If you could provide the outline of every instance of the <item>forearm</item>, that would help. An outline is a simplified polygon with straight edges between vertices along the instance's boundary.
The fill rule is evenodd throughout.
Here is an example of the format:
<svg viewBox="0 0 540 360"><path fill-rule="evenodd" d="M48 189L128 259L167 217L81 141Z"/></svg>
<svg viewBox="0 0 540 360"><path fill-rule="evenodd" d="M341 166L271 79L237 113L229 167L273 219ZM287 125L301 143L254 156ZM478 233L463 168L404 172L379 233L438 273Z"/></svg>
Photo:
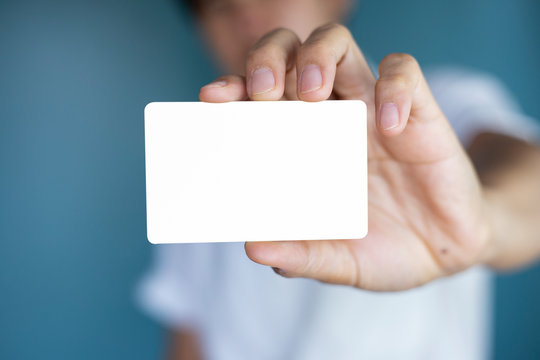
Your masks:
<svg viewBox="0 0 540 360"><path fill-rule="evenodd" d="M476 168L484 189L486 214L491 228L491 236L484 260L486 264L496 269L509 269L523 266L540 258L540 149L536 146L517 139L502 135L494 134L481 134L473 143L469 149L469 153Z"/></svg>
<svg viewBox="0 0 540 360"><path fill-rule="evenodd" d="M168 353L166 358L172 360L203 360L202 350L200 344L200 340L197 331L191 328L182 328L170 332L170 336Z"/></svg>

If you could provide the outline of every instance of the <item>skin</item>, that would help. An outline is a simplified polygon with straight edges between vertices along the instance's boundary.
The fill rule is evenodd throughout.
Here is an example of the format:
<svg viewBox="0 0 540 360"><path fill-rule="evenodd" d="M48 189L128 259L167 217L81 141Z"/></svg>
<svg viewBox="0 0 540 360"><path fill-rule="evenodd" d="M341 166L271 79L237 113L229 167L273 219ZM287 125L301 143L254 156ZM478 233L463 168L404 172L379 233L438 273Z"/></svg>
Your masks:
<svg viewBox="0 0 540 360"><path fill-rule="evenodd" d="M398 291L416 287L441 277L451 275L477 264L485 264L498 269L516 268L534 260L540 255L540 242L537 235L540 221L540 151L536 146L498 134L482 134L472 143L469 153L463 148L432 95L417 61L408 54L390 54L379 63L379 79L372 73L358 45L344 26L332 23L347 11L350 5L347 1L315 0L214 0L199 12L201 29L220 61L233 75L225 75L200 90L200 99L209 103L244 100L271 101L290 99L320 101L330 98L363 100L368 107L369 213L369 235L363 239L245 243L247 257L258 263L273 267L278 274L287 277L306 277L329 283L344 284L374 291ZM494 151L509 155L496 157L490 156Z"/></svg>
<svg viewBox="0 0 540 360"><path fill-rule="evenodd" d="M202 351L202 347L200 344L200 339L196 330L196 329L185 327L187 328L177 329L170 331L168 351L166 356L168 359L183 360L203 360L204 358Z"/></svg>
<svg viewBox="0 0 540 360"><path fill-rule="evenodd" d="M322 24L342 18L346 11L350 9L349 0L200 0L201 5L196 15L201 33L217 59L217 64L226 72L238 74L243 74L244 70L245 57L253 45L265 34L277 28L286 28L293 29L302 40L306 39L313 29Z"/></svg>
<svg viewBox="0 0 540 360"><path fill-rule="evenodd" d="M272 32L255 45L246 60L246 85L241 77L230 76L220 79L227 82L226 86L201 90L200 98L204 101L220 101L230 93L239 97L226 100L239 100L245 98L244 89L251 100L280 100L285 92L287 64L294 58L297 75L296 97L305 101L319 101L327 99L333 94L337 99L362 99L368 106L368 149L369 233L367 238L323 241L246 243L246 253L256 262L278 268L280 274L290 277L300 276L372 290L383 291L402 290L421 285L438 277L456 272L480 261L491 235L487 216L485 212L481 187L468 157L432 96L415 58L404 54L391 54L379 64L379 79L375 79L359 48L346 28L335 23L317 28L302 45L294 32L283 29ZM271 69L277 81L271 89L261 92L257 77L259 69Z"/></svg>

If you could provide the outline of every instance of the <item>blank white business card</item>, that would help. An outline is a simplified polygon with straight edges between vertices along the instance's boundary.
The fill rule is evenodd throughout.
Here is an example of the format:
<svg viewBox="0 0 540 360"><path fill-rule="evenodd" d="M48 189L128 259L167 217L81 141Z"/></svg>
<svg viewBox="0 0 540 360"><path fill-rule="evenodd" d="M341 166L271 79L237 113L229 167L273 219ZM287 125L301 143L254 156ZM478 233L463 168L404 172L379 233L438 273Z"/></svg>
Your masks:
<svg viewBox="0 0 540 360"><path fill-rule="evenodd" d="M286 240L355 239L367 235L367 144L366 107L363 101L328 101L312 103L295 101L208 103L197 102L151 103L145 107L146 181L147 201L147 237L152 244L173 243Z"/></svg>

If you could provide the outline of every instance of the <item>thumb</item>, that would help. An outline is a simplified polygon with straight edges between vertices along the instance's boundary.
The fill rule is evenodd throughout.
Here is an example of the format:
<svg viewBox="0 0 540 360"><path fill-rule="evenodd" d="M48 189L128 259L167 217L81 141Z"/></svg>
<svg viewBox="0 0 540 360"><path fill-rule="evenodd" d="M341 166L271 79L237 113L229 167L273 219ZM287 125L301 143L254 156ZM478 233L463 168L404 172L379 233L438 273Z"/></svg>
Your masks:
<svg viewBox="0 0 540 360"><path fill-rule="evenodd" d="M357 265L352 248L354 242L359 240L312 240L308 241L284 241L250 242L245 243L245 250L248 257L256 263L273 267L277 273L285 277L301 277L314 278L324 282L358 286Z"/></svg>

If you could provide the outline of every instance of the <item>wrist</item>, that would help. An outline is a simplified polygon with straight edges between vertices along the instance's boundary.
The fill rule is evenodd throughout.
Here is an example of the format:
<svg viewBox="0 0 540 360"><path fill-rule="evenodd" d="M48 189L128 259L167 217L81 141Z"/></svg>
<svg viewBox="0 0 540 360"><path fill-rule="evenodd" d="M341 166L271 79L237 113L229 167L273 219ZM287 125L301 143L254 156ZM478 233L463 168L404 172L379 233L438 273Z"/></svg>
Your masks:
<svg viewBox="0 0 540 360"><path fill-rule="evenodd" d="M507 269L522 266L533 261L540 256L539 226L540 218L540 188L538 184L540 177L540 148L526 142L506 136L497 134L486 134L478 137L468 150L479 177L484 187L482 193L482 218L487 230L488 237L477 261L496 269Z"/></svg>
<svg viewBox="0 0 540 360"><path fill-rule="evenodd" d="M539 202L529 193L529 199L525 205L518 193L505 188L502 189L489 189L484 191L484 211L488 227L488 239L481 261L485 265L498 270L510 269L522 266L535 260L540 254L540 244L538 237L538 220L540 220L540 213Z"/></svg>

